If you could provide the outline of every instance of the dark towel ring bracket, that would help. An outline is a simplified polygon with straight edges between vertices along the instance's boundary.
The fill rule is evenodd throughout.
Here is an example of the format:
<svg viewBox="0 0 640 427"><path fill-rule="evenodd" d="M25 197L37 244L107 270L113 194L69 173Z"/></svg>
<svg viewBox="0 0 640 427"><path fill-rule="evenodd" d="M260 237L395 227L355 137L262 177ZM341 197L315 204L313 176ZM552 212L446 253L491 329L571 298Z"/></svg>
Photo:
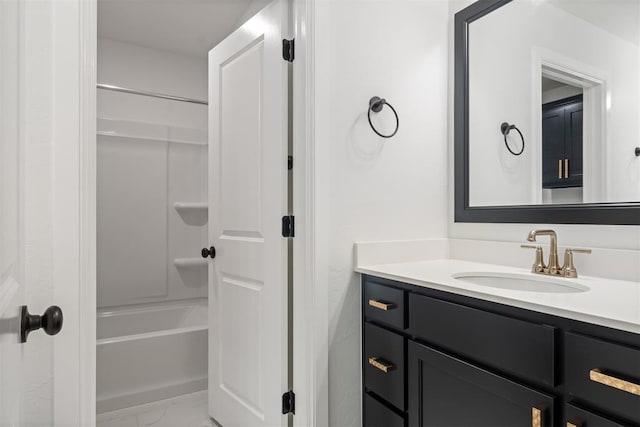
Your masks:
<svg viewBox="0 0 640 427"><path fill-rule="evenodd" d="M383 98L375 96L370 99L369 104L368 115L367 113L369 123L372 129L375 133L381 137L386 138L390 138L394 136L397 132L399 128L399 120L398 115L396 111L391 104L390 104ZM384 105L386 105L391 109L395 116L396 121L396 125L395 129L391 134L387 135L382 134L376 130L371 121L371 111L377 113L381 111Z"/></svg>
<svg viewBox="0 0 640 427"><path fill-rule="evenodd" d="M506 122L503 122L500 128L504 138L505 145L509 152L514 155L517 156L521 155L524 151L525 145L525 140L521 132L514 124L510 125ZM511 129L515 129L519 134L522 141L522 147L520 151L516 153L509 146L507 140L507 136L510 132Z"/></svg>

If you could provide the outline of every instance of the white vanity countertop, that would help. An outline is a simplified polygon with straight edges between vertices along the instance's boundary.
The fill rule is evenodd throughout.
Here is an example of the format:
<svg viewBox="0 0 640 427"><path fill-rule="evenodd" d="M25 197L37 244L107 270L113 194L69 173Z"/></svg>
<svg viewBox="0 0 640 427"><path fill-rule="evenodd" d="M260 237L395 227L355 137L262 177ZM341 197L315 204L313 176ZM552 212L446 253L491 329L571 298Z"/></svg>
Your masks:
<svg viewBox="0 0 640 427"><path fill-rule="evenodd" d="M479 273L511 273L529 275L533 277L548 277L531 273L528 269L450 259L433 260L362 266L356 268L357 272L429 288L513 306L632 332L640 334L640 283L628 281L582 276L575 279L559 279L586 286L591 290L583 292L551 293L521 291L483 286L453 278L453 274L470 272Z"/></svg>

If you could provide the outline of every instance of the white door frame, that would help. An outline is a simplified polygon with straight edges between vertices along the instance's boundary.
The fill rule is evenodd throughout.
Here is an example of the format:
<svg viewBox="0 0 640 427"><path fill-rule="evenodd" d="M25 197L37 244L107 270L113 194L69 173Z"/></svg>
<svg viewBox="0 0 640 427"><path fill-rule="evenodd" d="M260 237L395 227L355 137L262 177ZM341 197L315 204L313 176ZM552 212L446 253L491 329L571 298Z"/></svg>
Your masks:
<svg viewBox="0 0 640 427"><path fill-rule="evenodd" d="M79 291L80 309L80 342L79 366L81 375L80 382L80 425L95 425L96 415L96 352L97 282L96 266L97 256L97 210L96 205L97 183L96 173L97 155L96 115L97 98L97 0L80 0L80 69L81 84L80 89L80 222L80 287Z"/></svg>
<svg viewBox="0 0 640 427"><path fill-rule="evenodd" d="M53 301L62 307L65 319L63 330L53 341L53 421L55 427L95 425L96 285L96 206L95 202L96 188L96 133L95 129L97 8L96 0L56 0L53 4L53 12L51 17L53 78L49 74L41 77L51 79L53 92L53 197Z"/></svg>
<svg viewBox="0 0 640 427"><path fill-rule="evenodd" d="M296 414L293 418L294 427L329 425L328 394L328 302L326 267L328 260L327 247L322 236L327 215L322 214L327 205L321 202L317 189L324 177L316 176L318 170L316 166L319 156L326 151L315 145L315 73L314 50L315 0L293 0L293 34L295 38L295 59L293 65L293 155L294 159L293 176L293 212L296 218L296 236L293 241L293 389L296 394Z"/></svg>
<svg viewBox="0 0 640 427"><path fill-rule="evenodd" d="M292 0L293 12L293 34L296 41L296 56L293 66L293 98L294 214L296 218L296 236L294 240L293 389L297 396L296 414L293 418L293 426L328 426L328 317L326 281L326 269L321 267L328 257L320 235L323 204L318 203L315 188L322 178L316 176L316 154L320 152L314 143L314 49L313 28L315 16L313 0ZM59 408L65 408L73 399L79 409L79 414L66 415L55 409L56 425L71 425L90 426L95 425L96 396L95 391L96 365L96 124L97 0L57 0L73 7L61 8L59 18L70 23L68 27L56 31L64 32L64 37L56 38L56 56L66 48L68 53L56 58L56 63L72 60L78 63L78 76L67 76L61 86L74 84L80 99L78 108L64 113L67 126L61 127L61 132L77 131L72 139L79 145L69 144L70 156L75 151L79 165L76 186L68 190L69 181L56 184L62 194L78 193L79 220L77 225L79 254L77 258L79 274L71 287L67 278L57 274L54 284L54 293L78 302L77 360L65 360L55 357L57 351L54 347L54 368L69 372L75 364L77 375L78 391L54 388L56 399L61 399ZM56 341L59 346L70 344ZM68 46L78 46L76 52Z"/></svg>

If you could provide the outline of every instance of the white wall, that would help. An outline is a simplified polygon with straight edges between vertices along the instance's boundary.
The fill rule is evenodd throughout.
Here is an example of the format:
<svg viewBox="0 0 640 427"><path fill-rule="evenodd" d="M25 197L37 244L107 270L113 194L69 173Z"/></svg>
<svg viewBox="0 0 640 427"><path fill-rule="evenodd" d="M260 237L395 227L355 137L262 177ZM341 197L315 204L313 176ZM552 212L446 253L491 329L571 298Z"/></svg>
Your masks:
<svg viewBox="0 0 640 427"><path fill-rule="evenodd" d="M538 79L534 57L538 51L549 59L559 56L578 66L580 71L607 79L607 90L610 95L610 107L606 112L607 140L595 142L607 145L606 166L607 193L603 201L616 201L623 202L640 200L640 162L634 161L633 142L640 138L638 89L640 72L638 58L639 47L563 10L543 2L527 0L511 2L470 25L469 125L470 129L470 205L475 206L489 205L528 204L538 201L540 191L532 177L541 175L539 123L532 110L541 108L533 96L533 82ZM527 139L527 148L521 156L515 157L506 150L499 126L504 121L516 124ZM591 166L601 159L589 160L590 150L585 148L585 176L592 171ZM519 141L514 141L514 145L519 148Z"/></svg>
<svg viewBox="0 0 640 427"><path fill-rule="evenodd" d="M169 92L174 95L193 98L206 99L207 93L207 56L198 57L143 47L137 45L104 38L98 38L98 82L131 88L164 93Z"/></svg>
<svg viewBox="0 0 640 427"><path fill-rule="evenodd" d="M322 223L328 256L327 264L319 266L328 272L329 339L329 426L361 426L360 292L359 275L353 273L353 242L359 240L382 240L444 237L446 233L447 2L430 0L335 1L327 0L316 3L315 27L315 144L321 152L316 159L317 192L322 205L319 210L327 213L316 220ZM369 127L366 116L369 99L375 95L384 97L397 109L400 119L400 130L394 138L384 140L376 136ZM392 131L393 122L386 107L374 120L383 131Z"/></svg>
<svg viewBox="0 0 640 427"><path fill-rule="evenodd" d="M259 12L269 4L273 0L252 0L249 5L247 9L237 21L235 28L236 29L243 25L247 21L252 17Z"/></svg>
<svg viewBox="0 0 640 427"><path fill-rule="evenodd" d="M557 188L549 189L543 188L542 193L542 202L545 204L566 204L583 203L583 187L571 187L569 188Z"/></svg>
<svg viewBox="0 0 640 427"><path fill-rule="evenodd" d="M452 76L449 80L449 159L448 179L449 185L449 214L448 237L453 238L458 238L493 241L524 242L529 231L535 228L553 228L558 232L560 244L564 246L640 250L640 227L636 226L594 225L526 224L488 224L458 223L454 222L454 189L453 144L454 131L453 126L453 97L454 81ZM449 12L449 66L453 71L453 50L454 46L453 37L454 24L453 17L456 12L471 4L473 0L451 0Z"/></svg>
<svg viewBox="0 0 640 427"><path fill-rule="evenodd" d="M100 90L98 90L98 122L97 231L98 235L97 294L99 307L104 307L203 297L207 296L206 267L175 267L173 260L180 258L200 258L200 249L206 245L206 211L192 212L178 211L173 207L176 202L206 202L206 150L207 106ZM207 100L207 60L100 38L98 44L98 82L118 86L198 99Z"/></svg>
<svg viewBox="0 0 640 427"><path fill-rule="evenodd" d="M207 59L147 48L104 38L98 38L97 79L98 83L107 84L128 88L197 99L206 100L208 91L207 74ZM98 90L98 117L103 118L129 120L173 126L206 129L207 123L207 107L199 105L102 90Z"/></svg>

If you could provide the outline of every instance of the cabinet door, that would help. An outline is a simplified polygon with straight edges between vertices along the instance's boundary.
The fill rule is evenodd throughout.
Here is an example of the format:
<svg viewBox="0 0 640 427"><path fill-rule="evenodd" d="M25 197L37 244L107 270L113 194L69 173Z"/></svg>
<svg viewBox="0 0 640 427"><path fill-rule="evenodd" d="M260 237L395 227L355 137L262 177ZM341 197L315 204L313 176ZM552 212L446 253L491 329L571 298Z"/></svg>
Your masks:
<svg viewBox="0 0 640 427"><path fill-rule="evenodd" d="M564 146L565 132L565 111L563 106L558 106L551 108L543 108L542 120L543 160L543 188L554 188L562 185L563 173Z"/></svg>
<svg viewBox="0 0 640 427"><path fill-rule="evenodd" d="M553 422L553 398L547 395L501 377L416 342L410 341L408 347L408 366L409 426L431 427L445 427L462 426L487 427L532 427L552 426Z"/></svg>
<svg viewBox="0 0 640 427"><path fill-rule="evenodd" d="M564 176L569 176L564 181L564 186L570 186L581 187L583 175L583 104L581 100L580 101L569 105L565 107L565 155L566 163L563 165L567 171L563 171Z"/></svg>
<svg viewBox="0 0 640 427"><path fill-rule="evenodd" d="M583 95L579 95L544 104L542 108L542 134L543 156L543 188L582 187L583 163Z"/></svg>

